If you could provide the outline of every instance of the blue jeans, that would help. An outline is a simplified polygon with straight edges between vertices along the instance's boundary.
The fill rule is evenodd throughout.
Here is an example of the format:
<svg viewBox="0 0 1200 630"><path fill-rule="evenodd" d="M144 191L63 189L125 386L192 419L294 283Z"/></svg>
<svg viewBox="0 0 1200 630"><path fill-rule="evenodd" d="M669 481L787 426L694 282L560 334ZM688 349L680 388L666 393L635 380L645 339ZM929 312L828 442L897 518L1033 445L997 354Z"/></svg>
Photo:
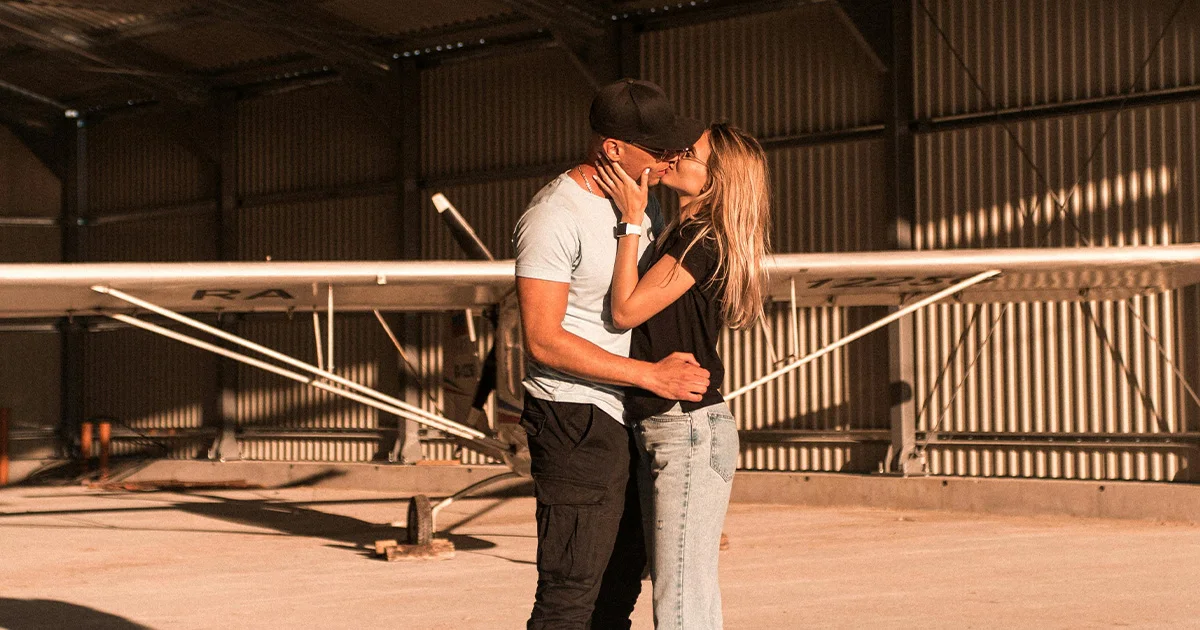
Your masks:
<svg viewBox="0 0 1200 630"><path fill-rule="evenodd" d="M643 420L634 431L643 461L640 483L648 553L651 559L655 624L658 629L721 629L723 622L718 574L718 550L739 450L737 429L732 415L724 402L690 412L683 412L678 404L666 413Z"/></svg>

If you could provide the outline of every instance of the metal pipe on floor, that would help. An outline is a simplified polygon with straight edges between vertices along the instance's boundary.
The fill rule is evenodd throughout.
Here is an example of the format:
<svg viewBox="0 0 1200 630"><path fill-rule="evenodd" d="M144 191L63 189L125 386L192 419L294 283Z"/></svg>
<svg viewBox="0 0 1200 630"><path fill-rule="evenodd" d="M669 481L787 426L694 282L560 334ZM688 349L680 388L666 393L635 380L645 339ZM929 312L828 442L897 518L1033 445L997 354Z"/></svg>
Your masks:
<svg viewBox="0 0 1200 630"><path fill-rule="evenodd" d="M0 408L0 486L4 486L8 484L9 480L9 429L10 409L6 408Z"/></svg>
<svg viewBox="0 0 1200 630"><path fill-rule="evenodd" d="M93 452L93 423L89 421L85 421L80 423L80 447L83 470L84 475L88 472L90 467L90 462Z"/></svg>
<svg viewBox="0 0 1200 630"><path fill-rule="evenodd" d="M106 421L102 421L98 423L99 435L99 446L100 450L99 457L99 470L101 479L107 479L109 471L109 459L111 443L111 422Z"/></svg>

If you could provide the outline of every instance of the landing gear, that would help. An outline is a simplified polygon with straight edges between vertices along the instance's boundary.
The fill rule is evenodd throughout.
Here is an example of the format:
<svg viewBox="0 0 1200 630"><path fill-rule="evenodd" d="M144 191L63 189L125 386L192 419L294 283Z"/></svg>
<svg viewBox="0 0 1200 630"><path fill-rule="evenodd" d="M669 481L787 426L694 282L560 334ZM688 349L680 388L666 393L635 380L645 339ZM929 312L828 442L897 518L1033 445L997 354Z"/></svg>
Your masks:
<svg viewBox="0 0 1200 630"><path fill-rule="evenodd" d="M517 473L509 471L488 478L469 486L433 505L427 495L417 495L411 498L408 503L407 519L405 525L407 531L406 544L413 545L429 545L433 540L433 536L436 530L436 515L444 508L473 492L483 487L505 480L520 477ZM394 526L400 526L397 521Z"/></svg>
<svg viewBox="0 0 1200 630"><path fill-rule="evenodd" d="M424 495L416 495L409 500L406 525L407 533L407 545L428 545L432 542L434 526L434 518L432 505L428 497Z"/></svg>

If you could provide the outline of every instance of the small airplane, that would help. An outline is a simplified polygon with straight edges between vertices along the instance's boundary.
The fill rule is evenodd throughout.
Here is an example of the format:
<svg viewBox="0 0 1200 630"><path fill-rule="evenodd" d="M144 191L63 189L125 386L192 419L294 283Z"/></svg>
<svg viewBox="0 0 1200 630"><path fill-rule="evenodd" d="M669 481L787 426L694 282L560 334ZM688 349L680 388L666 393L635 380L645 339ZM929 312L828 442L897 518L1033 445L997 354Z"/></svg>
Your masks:
<svg viewBox="0 0 1200 630"><path fill-rule="evenodd" d="M504 462L509 471L469 486L433 506L427 496L413 497L408 504L408 543L428 543L436 529L436 513L457 499L502 479L531 474L525 431L518 425L523 399L524 356L512 260L495 260L467 222L442 194L432 196L435 207L470 260L322 262L73 263L0 265L0 319L101 316L250 365L445 433L465 446ZM800 306L892 306L888 315L814 352L783 360L776 370L725 395L731 400L926 306L946 300L970 303L1005 303L1029 301L1113 300L1168 291L1200 283L1200 245L1159 246L899 251L775 255L768 264L770 300L791 302L793 315ZM334 317L337 312L374 312L390 338L400 347L382 312L459 311L467 315L455 339L447 341L445 379L448 403L446 415L434 413L332 372ZM263 313L267 312L311 313L318 342L316 364L277 351L194 318L199 313ZM486 311L495 318L495 342L482 362L476 351L473 313ZM196 331L189 334L145 318L149 313ZM495 421L491 423L482 409L494 388L496 395ZM327 314L326 347L321 348L320 312ZM240 352L201 338L198 332L242 348Z"/></svg>

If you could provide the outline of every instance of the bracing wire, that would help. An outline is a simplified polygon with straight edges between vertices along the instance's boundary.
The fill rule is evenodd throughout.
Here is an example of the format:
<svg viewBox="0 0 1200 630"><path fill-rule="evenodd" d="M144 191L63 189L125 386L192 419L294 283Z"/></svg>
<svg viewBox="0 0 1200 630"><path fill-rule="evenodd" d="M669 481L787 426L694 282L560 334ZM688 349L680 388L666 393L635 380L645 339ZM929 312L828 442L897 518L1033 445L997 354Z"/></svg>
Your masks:
<svg viewBox="0 0 1200 630"><path fill-rule="evenodd" d="M1067 209L1082 182L1082 173L1086 173L1115 124L1120 114L1124 112L1131 94L1127 92L1109 118L1079 171L1075 181L1066 198L1060 201L1059 196L1051 189L1049 181L1044 172L1031 157L1028 150L1007 123L1001 125L1006 135L1016 147L1022 158L1038 177L1039 182L1053 199L1057 210L1056 216L1065 216L1085 245L1092 244ZM1110 343L1098 320L1093 317L1087 303L1084 303L1089 322L1095 327L1115 360L1156 419L1159 429L1164 430L1161 416L1127 364L1119 349ZM942 28L924 0L919 0L919 7L985 102L994 101ZM950 398L927 433L937 433L945 416L1007 311L1010 306L1006 303L992 323L975 356L969 363L963 377L952 391ZM1190 0L1178 0L1146 57L1140 65L1131 87L1138 85L1182 8ZM979 305L960 338L943 364L933 387L917 413L918 421L928 405L954 357L961 348L981 309ZM1022 221L1033 221L1042 196L1038 196L1022 216ZM1040 246L1051 233L1055 223L1051 220L1036 243ZM1184 378L1184 385L1200 406L1200 401ZM993 105L993 114L1000 115L999 106ZM1176 376L1182 378L1181 374L1175 369ZM1161 343L1154 337L1161 351ZM1130 309L1127 299L1124 303Z"/></svg>

